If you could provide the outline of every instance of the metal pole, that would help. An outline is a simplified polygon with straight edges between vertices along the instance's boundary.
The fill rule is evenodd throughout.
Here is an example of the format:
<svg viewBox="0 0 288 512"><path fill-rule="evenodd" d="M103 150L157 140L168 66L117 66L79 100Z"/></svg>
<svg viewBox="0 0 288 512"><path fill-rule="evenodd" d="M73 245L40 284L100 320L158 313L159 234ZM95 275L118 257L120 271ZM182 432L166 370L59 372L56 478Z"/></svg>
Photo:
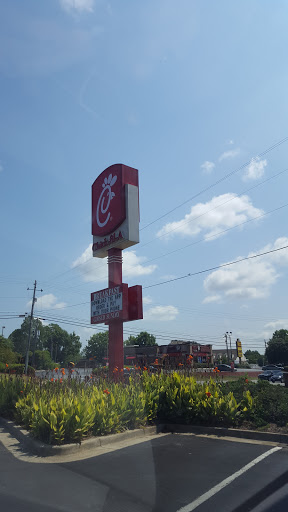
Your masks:
<svg viewBox="0 0 288 512"><path fill-rule="evenodd" d="M2 326L2 337L4 337L4 332L5 326Z"/></svg>
<svg viewBox="0 0 288 512"><path fill-rule="evenodd" d="M225 336L226 347L227 353L227 363L229 363L229 357L228 342L228 332L226 332L224 336Z"/></svg>
<svg viewBox="0 0 288 512"><path fill-rule="evenodd" d="M124 362L123 333L123 320L114 320L109 323L109 339L108 343L109 371L111 377L115 368L117 367L119 372L123 370ZM117 248L108 249L108 274L109 288L111 288L122 284L122 250Z"/></svg>
<svg viewBox="0 0 288 512"><path fill-rule="evenodd" d="M229 333L230 347L231 360L231 362L233 358L232 355L232 351L231 338L232 332Z"/></svg>

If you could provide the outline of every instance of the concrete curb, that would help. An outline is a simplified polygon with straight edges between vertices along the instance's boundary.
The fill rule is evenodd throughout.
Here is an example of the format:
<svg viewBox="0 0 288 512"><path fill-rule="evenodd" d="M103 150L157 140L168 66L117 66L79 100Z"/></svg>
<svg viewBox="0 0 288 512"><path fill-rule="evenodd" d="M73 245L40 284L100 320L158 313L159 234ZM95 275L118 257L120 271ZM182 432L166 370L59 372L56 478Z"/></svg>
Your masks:
<svg viewBox="0 0 288 512"><path fill-rule="evenodd" d="M93 437L83 441L81 444L68 444L60 446L48 445L38 440L34 439L30 433L12 421L0 417L0 426L4 428L28 450L32 453L39 456L68 455L92 450L98 447L111 445L115 443L139 438L160 433L189 433L197 435L211 435L219 437L231 437L261 441L276 442L274 443L288 444L288 434L272 433L221 427L215 427L195 426L179 424L159 424L156 426L149 426L133 430L128 430L124 432L100 437Z"/></svg>
<svg viewBox="0 0 288 512"><path fill-rule="evenodd" d="M167 433L189 433L205 435L212 435L220 437L233 437L245 439L249 439L261 441L267 441L279 443L284 444L288 444L288 434L276 433L263 432L251 430L244 430L231 428L217 427L193 426L189 425L175 424L162 424L158 426L158 432Z"/></svg>
<svg viewBox="0 0 288 512"><path fill-rule="evenodd" d="M140 438L151 435L156 434L158 431L156 426L150 426L133 430L128 430L124 432L100 437L95 437L84 440L81 444L77 443L59 446L53 445L49 445L33 438L31 434L20 426L15 424L13 421L0 418L0 427L4 428L15 438L20 442L25 449L34 454L39 456L68 455L92 450L95 448L108 445L127 440Z"/></svg>

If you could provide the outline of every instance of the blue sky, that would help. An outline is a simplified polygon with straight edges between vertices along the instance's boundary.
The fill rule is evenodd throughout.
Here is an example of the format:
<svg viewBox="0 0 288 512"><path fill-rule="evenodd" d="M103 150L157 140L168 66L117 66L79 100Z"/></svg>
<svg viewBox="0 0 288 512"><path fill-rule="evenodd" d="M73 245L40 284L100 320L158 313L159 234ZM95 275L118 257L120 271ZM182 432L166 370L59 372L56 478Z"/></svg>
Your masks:
<svg viewBox="0 0 288 512"><path fill-rule="evenodd" d="M215 348L223 347L223 333L230 331L242 340L243 348L257 348L261 351L276 328L288 328L288 316L286 311L288 251L284 250L222 269L154 287L150 285L209 268L250 255L288 245L287 218L288 140L261 156L266 149L288 136L287 2L250 1L150 0L145 1L63 0L16 0L0 4L0 66L1 80L0 153L1 231L0 308L5 335L20 325L21 319L5 319L8 313L22 314L28 311L34 279L44 291L39 294L35 314L56 321L65 329L79 333L83 346L94 331L90 327L89 293L105 287L107 282L107 262L91 257L91 186L98 174L111 164L120 162L139 169L141 222L140 244L124 253L124 282L143 285L144 320L125 324L125 337L146 330L153 333L161 344L173 339L191 339L213 343ZM217 182L238 168L231 176Z"/></svg>

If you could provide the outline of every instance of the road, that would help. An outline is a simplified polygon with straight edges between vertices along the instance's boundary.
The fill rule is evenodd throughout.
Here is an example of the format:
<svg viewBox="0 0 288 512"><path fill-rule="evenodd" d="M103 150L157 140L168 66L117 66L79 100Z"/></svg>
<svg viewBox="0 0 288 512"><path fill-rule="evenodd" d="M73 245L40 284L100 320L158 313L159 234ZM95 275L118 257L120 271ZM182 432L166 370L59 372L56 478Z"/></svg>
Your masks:
<svg viewBox="0 0 288 512"><path fill-rule="evenodd" d="M23 454L6 433L2 430L0 448L0 495L1 511L26 512L51 512L55 511L84 512L191 512L195 510L199 512L249 512L281 512L288 509L288 488L284 486L288 481L288 452L285 448L262 442L248 441L179 434L158 435L130 445L121 447L114 445L105 453L97 451L89 454L89 458L80 460L66 459L60 461L53 457L43 458Z"/></svg>

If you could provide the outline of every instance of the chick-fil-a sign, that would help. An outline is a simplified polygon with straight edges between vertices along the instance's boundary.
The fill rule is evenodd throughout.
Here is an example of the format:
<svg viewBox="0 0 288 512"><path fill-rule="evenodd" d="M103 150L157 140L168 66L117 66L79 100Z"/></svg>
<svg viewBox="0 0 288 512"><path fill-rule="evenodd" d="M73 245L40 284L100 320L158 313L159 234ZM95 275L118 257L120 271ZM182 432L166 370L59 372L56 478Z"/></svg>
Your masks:
<svg viewBox="0 0 288 512"><path fill-rule="evenodd" d="M107 251L114 247L124 249L139 242L139 204L138 181L138 171L122 164L114 164L103 171L94 182L92 186L92 223L93 245L93 255L97 257L103 257L107 256Z"/></svg>

